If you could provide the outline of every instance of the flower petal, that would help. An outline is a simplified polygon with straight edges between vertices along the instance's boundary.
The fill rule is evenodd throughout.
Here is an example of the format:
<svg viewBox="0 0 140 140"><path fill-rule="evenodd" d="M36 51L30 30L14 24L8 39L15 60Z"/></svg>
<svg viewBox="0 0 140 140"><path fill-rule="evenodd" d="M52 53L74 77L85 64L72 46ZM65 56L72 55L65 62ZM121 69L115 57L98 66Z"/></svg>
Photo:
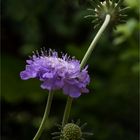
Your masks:
<svg viewBox="0 0 140 140"><path fill-rule="evenodd" d="M81 95L80 90L77 86L72 85L68 84L66 84L65 86L64 84L63 91L65 94L71 96L69 97L77 98Z"/></svg>

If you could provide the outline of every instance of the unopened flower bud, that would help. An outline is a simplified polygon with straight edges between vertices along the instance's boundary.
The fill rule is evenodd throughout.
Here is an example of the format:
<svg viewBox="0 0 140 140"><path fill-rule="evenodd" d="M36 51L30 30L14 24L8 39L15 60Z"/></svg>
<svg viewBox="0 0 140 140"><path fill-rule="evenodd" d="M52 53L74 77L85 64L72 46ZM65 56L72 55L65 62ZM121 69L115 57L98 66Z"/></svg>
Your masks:
<svg viewBox="0 0 140 140"><path fill-rule="evenodd" d="M63 129L62 133L64 140L76 140L80 139L82 135L81 128L77 125L73 123L69 123L65 125Z"/></svg>
<svg viewBox="0 0 140 140"><path fill-rule="evenodd" d="M98 27L101 23L102 24L105 19L105 18L108 13L111 17L110 22L110 27L115 28L117 24L125 22L125 19L127 15L125 13L128 8L129 7L126 7L122 8L122 4L123 0L118 0L118 2L115 2L115 0L106 0L103 2L98 1L100 0L94 0L94 1L92 0L91 3L91 5L94 7L91 9L87 9L92 12L91 13L90 15L85 16L85 18L89 17L93 18L92 23L94 23L94 28Z"/></svg>

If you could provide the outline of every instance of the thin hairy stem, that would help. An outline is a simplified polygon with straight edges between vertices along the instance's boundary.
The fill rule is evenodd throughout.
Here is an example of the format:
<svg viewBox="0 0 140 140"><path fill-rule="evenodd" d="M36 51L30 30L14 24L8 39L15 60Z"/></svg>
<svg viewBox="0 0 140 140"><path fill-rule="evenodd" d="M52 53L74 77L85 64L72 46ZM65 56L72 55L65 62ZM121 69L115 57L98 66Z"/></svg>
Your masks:
<svg viewBox="0 0 140 140"><path fill-rule="evenodd" d="M63 126L67 123L70 113L72 102L73 99L69 96L68 97L65 109L62 123L62 127L65 127Z"/></svg>
<svg viewBox="0 0 140 140"><path fill-rule="evenodd" d="M38 130L34 138L32 139L34 140L38 140L40 137L44 129L46 121L47 120L49 115L52 102L53 96L53 94L50 90L49 93L47 102L44 114L42 121Z"/></svg>
<svg viewBox="0 0 140 140"><path fill-rule="evenodd" d="M95 46L100 38L102 34L106 28L109 23L110 19L110 15L107 14L105 20L102 25L95 37L89 47L83 59L82 58L81 67L82 68L86 65L87 61L89 58L92 52L95 47Z"/></svg>

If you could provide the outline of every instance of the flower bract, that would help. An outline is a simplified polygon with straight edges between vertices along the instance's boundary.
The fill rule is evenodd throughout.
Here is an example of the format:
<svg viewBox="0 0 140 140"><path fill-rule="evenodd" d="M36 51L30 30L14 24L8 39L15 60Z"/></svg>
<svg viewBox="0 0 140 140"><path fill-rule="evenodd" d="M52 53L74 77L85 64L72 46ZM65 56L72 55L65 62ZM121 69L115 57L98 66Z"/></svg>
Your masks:
<svg viewBox="0 0 140 140"><path fill-rule="evenodd" d="M70 58L70 57L66 55L62 55L61 57L58 57L58 53L56 51L52 51L51 49L48 51L44 50L43 52L42 49L40 54L37 50L37 52L33 54L33 55L30 59L26 61L27 63L25 70L20 73L20 75L21 79L26 80L32 78L36 78L42 81L41 87L42 89L53 90L62 89L64 93L65 94L73 98L76 98L80 96L82 92L83 93L88 93L88 89L85 87L89 84L90 80L87 69L87 66L83 69L81 71L80 66L80 62L74 58Z"/></svg>
<svg viewBox="0 0 140 140"><path fill-rule="evenodd" d="M123 0L105 0L102 2L101 2L98 0L90 0L90 1L92 8L86 10L91 11L89 12L91 13L84 17L87 18L91 17L93 19L92 22L93 24L94 22L94 28L99 27L101 25L105 18L108 13L111 16L110 27L115 29L116 27L116 25L120 24L118 23L122 23L126 22L126 19L127 15L125 14L126 12L129 8L130 7L122 7Z"/></svg>

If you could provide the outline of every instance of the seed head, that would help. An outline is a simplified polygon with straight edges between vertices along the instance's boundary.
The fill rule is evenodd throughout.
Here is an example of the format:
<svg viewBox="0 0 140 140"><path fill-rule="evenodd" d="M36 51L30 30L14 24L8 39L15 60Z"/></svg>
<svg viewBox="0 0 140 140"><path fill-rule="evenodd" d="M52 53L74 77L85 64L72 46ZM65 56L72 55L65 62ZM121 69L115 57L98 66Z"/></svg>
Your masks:
<svg viewBox="0 0 140 140"><path fill-rule="evenodd" d="M93 134L94 133L87 132L83 132L83 130L87 124L88 123L85 123L80 126L80 120L78 120L75 124L73 120L71 123L67 123L63 128L61 125L56 125L59 127L60 131L61 132L56 132L52 133L53 137L52 139L68 140L85 140L84 136L85 137L88 136L92 136Z"/></svg>
<svg viewBox="0 0 140 140"><path fill-rule="evenodd" d="M63 129L62 133L64 140L76 140L80 139L82 135L81 128L77 125L73 123L69 123L65 125Z"/></svg>
<svg viewBox="0 0 140 140"><path fill-rule="evenodd" d="M106 15L109 14L111 16L110 25L109 27L114 28L116 28L116 24L117 25L120 23L124 23L126 19L126 15L127 16L125 13L127 9L128 11L128 7L123 7L122 9L122 6L123 0L118 0L118 2L117 2L114 0L106 0L103 2L98 1L100 0L91 0L90 2L92 7L94 7L90 9L86 9L91 12L90 13L89 15L85 16L85 18L91 17L93 19L92 22L93 24L94 22L94 28L95 28L101 25L105 19Z"/></svg>

